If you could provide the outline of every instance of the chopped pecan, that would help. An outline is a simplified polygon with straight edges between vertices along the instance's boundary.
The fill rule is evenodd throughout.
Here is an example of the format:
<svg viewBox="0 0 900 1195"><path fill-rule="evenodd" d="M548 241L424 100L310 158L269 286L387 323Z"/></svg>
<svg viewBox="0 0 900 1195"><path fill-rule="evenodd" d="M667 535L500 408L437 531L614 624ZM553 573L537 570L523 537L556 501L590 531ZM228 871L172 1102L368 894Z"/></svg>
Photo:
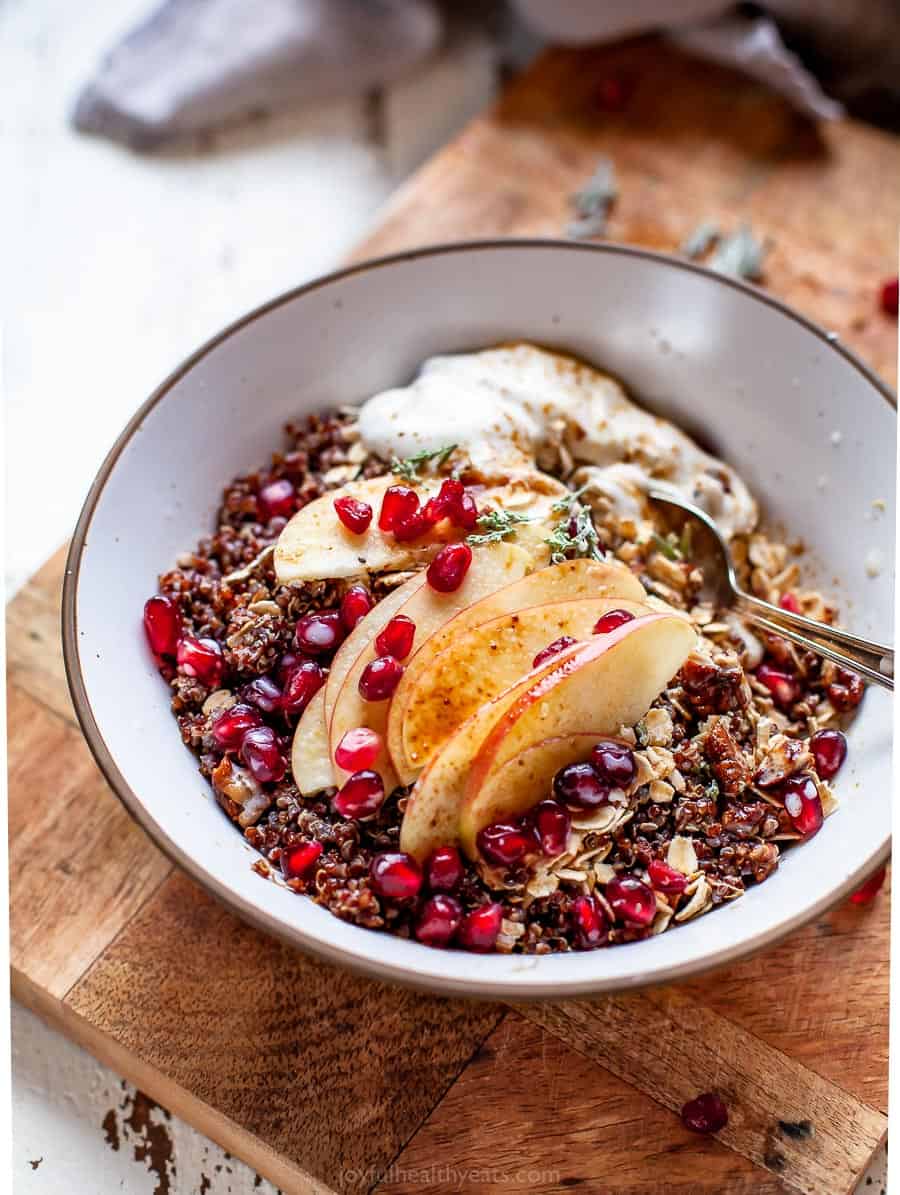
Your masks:
<svg viewBox="0 0 900 1195"><path fill-rule="evenodd" d="M755 880L760 884L771 875L777 868L779 860L779 849L774 843L760 843L753 846L750 851L748 860Z"/></svg>
<svg viewBox="0 0 900 1195"><path fill-rule="evenodd" d="M791 739L781 733L772 737L768 745L768 749L754 776L754 782L759 788L768 789L774 787L810 763L811 758L809 753L807 741L802 739Z"/></svg>
<svg viewBox="0 0 900 1195"><path fill-rule="evenodd" d="M832 683L828 685L827 691L828 697L835 709L840 712L846 712L853 709L860 704L865 690L864 682L858 675L843 669L838 669L837 679Z"/></svg>
<svg viewBox="0 0 900 1195"><path fill-rule="evenodd" d="M704 738L704 750L722 792L727 796L735 796L742 792L749 782L750 775L748 766L724 719L719 718L712 722Z"/></svg>
<svg viewBox="0 0 900 1195"><path fill-rule="evenodd" d="M704 716L727 713L747 705L749 696L743 671L738 662L718 664L698 656L692 656L685 662L680 675L680 681L687 699L698 715Z"/></svg>

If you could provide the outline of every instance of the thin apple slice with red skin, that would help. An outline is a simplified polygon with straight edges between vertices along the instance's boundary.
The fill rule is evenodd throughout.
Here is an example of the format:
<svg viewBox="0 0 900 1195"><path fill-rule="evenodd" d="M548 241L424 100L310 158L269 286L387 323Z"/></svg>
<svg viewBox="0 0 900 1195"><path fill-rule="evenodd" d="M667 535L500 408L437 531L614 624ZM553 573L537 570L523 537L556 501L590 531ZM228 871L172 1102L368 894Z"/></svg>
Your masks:
<svg viewBox="0 0 900 1195"><path fill-rule="evenodd" d="M589 759L592 748L604 734L596 731L575 731L534 744L499 767L482 786L474 801L463 804L460 816L460 842L471 859L478 858L477 836L481 829L496 822L517 818L551 795L551 784L556 772L571 763Z"/></svg>
<svg viewBox="0 0 900 1195"><path fill-rule="evenodd" d="M525 574L532 558L526 551L513 544L499 543L474 549L472 562L459 589L450 593L440 593L425 582L409 589L406 600L396 605L385 615L380 602L365 618L362 623L370 623L363 648L346 672L330 716L329 731L330 757L334 760L334 751L346 731L364 725L380 734L386 743L373 767L380 773L388 793L399 781L386 746L389 710L393 700L369 702L359 693L359 681L365 668L378 654L374 639L392 617L402 615L414 622L415 630L411 660L415 656L418 646L461 610L477 602L488 593ZM341 784L347 774L335 766L335 783Z"/></svg>
<svg viewBox="0 0 900 1195"><path fill-rule="evenodd" d="M688 619L676 613L649 613L590 641L568 649L470 717L432 758L416 784L401 827L401 848L422 859L439 846L459 841L460 817L465 802L472 801L493 771L529 747L591 724L599 735L615 734L621 726L635 724L678 670L694 646L698 635Z"/></svg>
<svg viewBox="0 0 900 1195"><path fill-rule="evenodd" d="M294 780L302 796L311 795L329 787L334 783L324 711L325 690L323 685L316 693L304 711L294 733L291 756L291 768Z"/></svg>
<svg viewBox="0 0 900 1195"><path fill-rule="evenodd" d="M645 603L618 598L582 598L529 607L479 624L458 635L448 647L434 658L432 668L420 676L404 709L402 730L403 756L399 765L391 752L395 768L403 783L410 783L433 754L476 709L522 679L532 669L535 656L554 641L565 636L580 642L590 640L599 617L615 609L622 609L636 618L652 611ZM399 716L392 707L388 724L388 739L392 742L392 723Z"/></svg>
<svg viewBox="0 0 900 1195"><path fill-rule="evenodd" d="M403 742L403 726L413 693L423 677L433 672L435 659L459 637L473 627L507 614L515 613L525 608L554 602L589 598L596 599L608 597L634 601L647 601L647 596L639 580L622 563L577 559L545 567L502 587L459 613L425 641L418 641L416 654L408 663L403 677L392 699L388 730L388 747L396 769L411 780L415 773L405 756Z"/></svg>

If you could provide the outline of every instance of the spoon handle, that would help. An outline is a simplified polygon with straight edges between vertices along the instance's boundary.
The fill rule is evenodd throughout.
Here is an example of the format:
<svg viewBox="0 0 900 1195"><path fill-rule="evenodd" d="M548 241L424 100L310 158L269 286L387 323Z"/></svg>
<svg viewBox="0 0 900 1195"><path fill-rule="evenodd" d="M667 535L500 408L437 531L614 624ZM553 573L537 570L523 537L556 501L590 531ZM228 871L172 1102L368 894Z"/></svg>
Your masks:
<svg viewBox="0 0 900 1195"><path fill-rule="evenodd" d="M860 675L888 689L893 689L894 659L893 648L872 642L838 629L780 608L742 592L737 592L735 607L736 612L761 629L781 636Z"/></svg>

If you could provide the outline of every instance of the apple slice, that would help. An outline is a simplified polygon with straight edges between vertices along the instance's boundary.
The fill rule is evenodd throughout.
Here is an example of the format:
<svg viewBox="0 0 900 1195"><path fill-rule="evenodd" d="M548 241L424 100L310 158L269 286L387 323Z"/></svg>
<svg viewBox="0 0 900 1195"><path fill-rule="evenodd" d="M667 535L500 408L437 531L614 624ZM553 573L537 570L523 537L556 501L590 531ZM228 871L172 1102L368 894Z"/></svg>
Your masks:
<svg viewBox="0 0 900 1195"><path fill-rule="evenodd" d="M597 620L611 609L622 609L637 617L651 612L646 604L618 598L584 598L530 607L477 625L455 637L451 645L437 656L427 674L420 673L403 712L401 761L392 756L396 771L404 783L410 783L431 756L476 709L522 679L532 668L535 655L563 635L578 640L590 640ZM389 745L397 736L390 731L397 715L391 709L388 730Z"/></svg>
<svg viewBox="0 0 900 1195"><path fill-rule="evenodd" d="M473 859L477 857L477 836L482 828L500 820L518 817L550 794L552 780L556 772L570 763L588 759L592 748L602 735L595 731L577 731L537 743L527 748L491 773L473 800L464 804L460 816L460 839L465 852Z"/></svg>
<svg viewBox="0 0 900 1195"><path fill-rule="evenodd" d="M515 613L525 608L564 600L611 597L646 602L647 596L639 580L623 564L577 559L542 568L497 590L458 614L425 642L419 641L418 650L409 663L392 700L388 729L388 745L395 768L411 778L409 761L404 757L403 730L412 695L424 677L433 673L437 656L471 628L506 614Z"/></svg>
<svg viewBox="0 0 900 1195"><path fill-rule="evenodd" d="M326 579L339 579L424 566L446 542L463 538L469 533L445 520L414 541L403 543L378 528L378 519L385 491L390 485L407 484L394 474L350 483L307 504L292 517L279 536L274 553L275 572L280 584ZM545 562L550 555L545 540L561 516L552 507L568 490L560 482L535 470L486 487L471 487L479 508L497 507L515 512L529 520L516 526L514 542L530 551L536 561ZM336 499L346 496L366 503L374 509L370 527L361 534L352 533L340 521L333 505ZM439 489L443 478L437 477L415 484L422 503Z"/></svg>
<svg viewBox="0 0 900 1195"><path fill-rule="evenodd" d="M650 613L562 653L543 668L481 708L466 721L431 760L416 785L401 828L401 848L421 859L439 846L458 841L463 804L475 799L487 779L502 765L531 746L590 726L599 735L616 733L621 726L636 723L679 668L695 644L698 635L687 618L675 613Z"/></svg>
<svg viewBox="0 0 900 1195"><path fill-rule="evenodd" d="M291 757L291 767L294 780L301 794L305 796L313 794L334 785L333 771L329 751L326 721L324 715L325 689L323 685L316 693L304 711L294 733Z"/></svg>
<svg viewBox="0 0 900 1195"><path fill-rule="evenodd" d="M477 602L487 594L524 575L531 563L530 555L517 545L502 542L475 548L470 567L461 586L453 593L439 593L428 585L424 575L409 582L399 592L406 590L405 599L387 612L383 611L384 602L378 604L355 629L365 628L365 643L344 676L330 717L329 738L331 756L346 731L362 725L376 731L386 740L390 701L368 702L359 693L359 681L365 667L378 655L374 640L392 616L403 614L412 620L416 628L413 652L447 621L461 610ZM382 775L387 791L396 786L398 779L386 747L374 766ZM335 769L336 782L340 783L345 773Z"/></svg>

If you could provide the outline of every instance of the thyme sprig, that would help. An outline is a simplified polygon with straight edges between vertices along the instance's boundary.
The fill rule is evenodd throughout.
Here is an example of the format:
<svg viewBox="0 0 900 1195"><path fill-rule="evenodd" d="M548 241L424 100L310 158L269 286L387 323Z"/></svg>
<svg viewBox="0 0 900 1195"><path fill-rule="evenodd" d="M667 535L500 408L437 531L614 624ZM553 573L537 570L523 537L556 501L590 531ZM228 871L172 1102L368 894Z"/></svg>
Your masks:
<svg viewBox="0 0 900 1195"><path fill-rule="evenodd" d="M682 554L680 545L673 543L671 539L665 538L654 532L651 537L652 542L657 551L671 561L676 562L682 560Z"/></svg>
<svg viewBox="0 0 900 1195"><path fill-rule="evenodd" d="M393 458L390 465L392 472L402 477L411 483L415 483L421 480L418 472L421 467L430 463L435 470L443 465L449 457L457 448L457 444L451 444L432 451L425 450L403 459Z"/></svg>
<svg viewBox="0 0 900 1195"><path fill-rule="evenodd" d="M563 517L554 528L546 541L551 550L551 563L557 564L574 557L600 560L604 558L590 510L578 501L578 495L583 491L577 491L555 503L552 508L556 512L563 512Z"/></svg>
<svg viewBox="0 0 900 1195"><path fill-rule="evenodd" d="M478 516L477 525L484 530L482 534L472 534L467 537L467 543L471 545L477 545L500 542L510 535L514 534L517 526L533 521L531 517L500 508L488 510Z"/></svg>

